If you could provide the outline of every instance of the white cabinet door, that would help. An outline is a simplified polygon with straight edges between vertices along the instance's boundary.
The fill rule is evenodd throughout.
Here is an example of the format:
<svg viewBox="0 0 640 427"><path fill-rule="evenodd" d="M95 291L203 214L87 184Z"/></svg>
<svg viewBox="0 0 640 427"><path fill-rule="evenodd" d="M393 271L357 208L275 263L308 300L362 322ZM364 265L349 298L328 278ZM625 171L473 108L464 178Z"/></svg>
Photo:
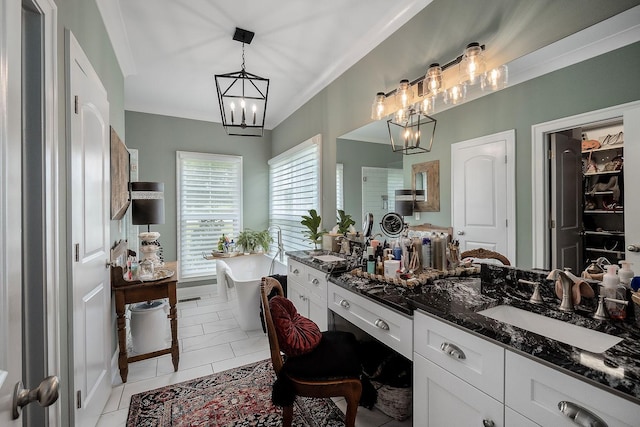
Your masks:
<svg viewBox="0 0 640 427"><path fill-rule="evenodd" d="M309 317L312 321L316 323L321 331L328 331L328 326L327 305L326 300L320 300L314 297L308 298L308 305Z"/></svg>
<svg viewBox="0 0 640 427"><path fill-rule="evenodd" d="M539 425L520 414L508 407L505 407L505 427L539 427Z"/></svg>
<svg viewBox="0 0 640 427"><path fill-rule="evenodd" d="M414 427L463 427L487 425L497 427L503 426L503 404L414 352L414 379L413 413Z"/></svg>
<svg viewBox="0 0 640 427"><path fill-rule="evenodd" d="M288 298L294 305L299 314L305 317L309 318L309 313L308 298L305 294L307 290L298 283L294 281L288 281L288 288L287 292L288 294Z"/></svg>
<svg viewBox="0 0 640 427"><path fill-rule="evenodd" d="M624 174L625 182L627 186L625 192L624 208L625 226L626 259L634 263L635 267L636 275L640 274L640 220L640 197L637 197L637 183L640 182L640 169L637 164L640 159L640 107L624 112L625 161Z"/></svg>

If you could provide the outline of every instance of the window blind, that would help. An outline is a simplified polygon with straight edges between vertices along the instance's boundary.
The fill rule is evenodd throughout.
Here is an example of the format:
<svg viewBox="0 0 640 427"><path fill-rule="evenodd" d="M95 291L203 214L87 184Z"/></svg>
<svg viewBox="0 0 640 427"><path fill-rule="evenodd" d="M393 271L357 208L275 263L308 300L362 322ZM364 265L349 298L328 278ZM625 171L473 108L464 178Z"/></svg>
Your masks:
<svg viewBox="0 0 640 427"><path fill-rule="evenodd" d="M237 237L242 227L242 156L233 156L177 151L177 201L178 259L180 263L180 280L190 280L213 278L216 272L214 261L204 259L202 254L210 254L212 250L217 249L217 242L222 235Z"/></svg>
<svg viewBox="0 0 640 427"><path fill-rule="evenodd" d="M321 141L319 134L269 161L269 174L270 178L269 193L269 222L270 226L279 226L282 231L283 244L285 251L304 250L312 249L314 245L304 238L303 231L307 229L300 223L302 215L308 215L309 209L316 209L320 215L321 175L320 145Z"/></svg>

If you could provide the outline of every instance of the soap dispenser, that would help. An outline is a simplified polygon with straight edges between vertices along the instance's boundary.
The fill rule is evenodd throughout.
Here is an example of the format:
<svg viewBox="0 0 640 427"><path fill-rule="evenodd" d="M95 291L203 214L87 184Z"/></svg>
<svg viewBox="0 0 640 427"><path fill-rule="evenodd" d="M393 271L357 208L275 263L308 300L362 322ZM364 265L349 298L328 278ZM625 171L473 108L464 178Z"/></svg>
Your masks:
<svg viewBox="0 0 640 427"><path fill-rule="evenodd" d="M620 300L626 300L626 288L620 284L620 279L617 273L618 266L612 264L606 266L606 273L603 277L602 283L603 285L602 291L607 299L608 298ZM624 305L609 301L606 301L605 304L610 317L613 319L624 319L626 316L626 311Z"/></svg>
<svg viewBox="0 0 640 427"><path fill-rule="evenodd" d="M630 283L634 276L634 272L632 271L630 267L633 263L628 261L622 260L618 262L621 266L621 267L618 273L619 279L621 284L628 287Z"/></svg>

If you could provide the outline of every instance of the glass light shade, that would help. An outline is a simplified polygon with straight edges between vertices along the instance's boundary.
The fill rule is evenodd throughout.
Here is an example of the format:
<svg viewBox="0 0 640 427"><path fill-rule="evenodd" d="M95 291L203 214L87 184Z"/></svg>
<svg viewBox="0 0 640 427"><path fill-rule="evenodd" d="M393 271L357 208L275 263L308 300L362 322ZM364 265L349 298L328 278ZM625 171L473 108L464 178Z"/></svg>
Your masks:
<svg viewBox="0 0 640 427"><path fill-rule="evenodd" d="M371 118L374 120L379 120L386 116L385 109L385 96L384 92L378 92L375 97L372 107Z"/></svg>
<svg viewBox="0 0 640 427"><path fill-rule="evenodd" d="M472 85L480 82L481 78L485 71L485 60L482 47L477 43L470 43L465 50L461 61L459 65L459 70L460 82L467 82Z"/></svg>
<svg viewBox="0 0 640 427"><path fill-rule="evenodd" d="M441 91L442 85L442 69L438 63L434 63L429 66L425 78L426 93L431 95L435 95Z"/></svg>
<svg viewBox="0 0 640 427"><path fill-rule="evenodd" d="M437 96L433 95L432 96L428 96L424 97L422 101L419 105L420 105L420 112L428 114L428 113L432 113L435 109L435 103L436 97Z"/></svg>
<svg viewBox="0 0 640 427"><path fill-rule="evenodd" d="M407 79L401 80L396 92L395 99L396 97L396 105L400 108L405 108L412 104L413 100L413 96L411 88Z"/></svg>
<svg viewBox="0 0 640 427"><path fill-rule="evenodd" d="M449 104L455 105L460 103L464 101L466 97L466 84L459 84L452 87L444 91L444 103Z"/></svg>
<svg viewBox="0 0 640 427"><path fill-rule="evenodd" d="M508 69L507 65L502 65L489 71L484 74L481 83L481 90L497 90L502 89L507 86L508 82Z"/></svg>

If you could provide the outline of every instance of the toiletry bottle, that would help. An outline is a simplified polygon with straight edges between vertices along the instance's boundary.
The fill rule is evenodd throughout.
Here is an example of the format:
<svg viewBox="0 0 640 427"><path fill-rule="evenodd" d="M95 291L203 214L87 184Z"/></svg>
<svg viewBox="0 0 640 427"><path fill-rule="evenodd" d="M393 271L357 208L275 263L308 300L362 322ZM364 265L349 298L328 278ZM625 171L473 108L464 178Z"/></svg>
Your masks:
<svg viewBox="0 0 640 427"><path fill-rule="evenodd" d="M441 242L440 240L441 248L442 260L440 268L440 270L445 271L448 269L448 261L447 257L448 247L448 236L443 233L440 234Z"/></svg>
<svg viewBox="0 0 640 427"><path fill-rule="evenodd" d="M393 255L395 260L401 260L402 253L402 249L399 244L398 240L396 240L394 244L393 251Z"/></svg>
<svg viewBox="0 0 640 427"><path fill-rule="evenodd" d="M375 260L373 256L374 255L369 255L367 263L367 273L374 274L375 274Z"/></svg>
<svg viewBox="0 0 640 427"><path fill-rule="evenodd" d="M618 263L622 266L618 272L618 276L621 284L627 287L631 284L630 283L634 276L634 272L632 271L630 267L633 263L628 261L622 260Z"/></svg>
<svg viewBox="0 0 640 427"><path fill-rule="evenodd" d="M436 233L432 241L432 252L433 268L437 270L441 270L442 258L443 258L441 240L440 236Z"/></svg>
<svg viewBox="0 0 640 427"><path fill-rule="evenodd" d="M607 271L602 280L603 287L601 291L604 292L604 296L610 298L622 300L626 300L626 288L620 284L620 281L617 272L618 267L615 265L607 265L606 268ZM611 319L616 319L620 320L626 318L626 307L622 304L614 303L616 302L605 301L605 305Z"/></svg>
<svg viewBox="0 0 640 427"><path fill-rule="evenodd" d="M384 273L384 265L382 261L382 257L380 256L377 257L376 270L376 274L379 275L383 275Z"/></svg>
<svg viewBox="0 0 640 427"><path fill-rule="evenodd" d="M422 265L424 269L430 268L432 267L431 252L431 240L428 238L423 238L422 241Z"/></svg>

